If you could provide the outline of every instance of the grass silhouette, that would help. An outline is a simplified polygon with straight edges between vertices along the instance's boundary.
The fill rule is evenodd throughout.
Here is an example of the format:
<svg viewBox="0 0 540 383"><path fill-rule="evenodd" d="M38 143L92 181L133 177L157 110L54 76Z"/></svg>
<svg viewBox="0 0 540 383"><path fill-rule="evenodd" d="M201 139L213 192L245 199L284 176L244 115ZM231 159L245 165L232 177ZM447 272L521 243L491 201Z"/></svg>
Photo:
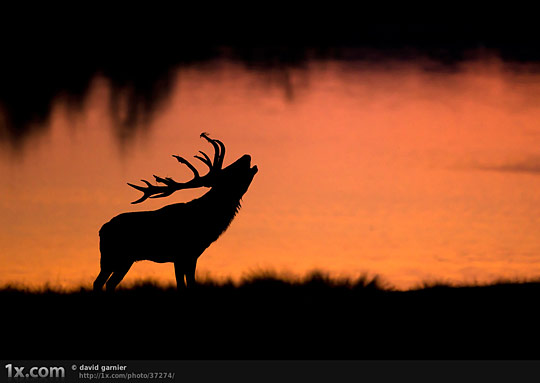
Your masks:
<svg viewBox="0 0 540 383"><path fill-rule="evenodd" d="M540 355L537 345L539 340L537 302L540 291L540 281L501 281L488 285L456 286L433 282L413 290L399 291L385 285L377 278L332 278L322 272L314 272L302 278L269 272L259 272L248 276L238 283L203 278L195 289L178 293L173 285L163 285L151 280L139 281L126 287L120 287L115 294L95 294L88 288L65 290L45 286L41 289L30 289L23 286L4 286L0 291L4 325L3 350L5 357L25 359L400 359L537 359Z"/></svg>

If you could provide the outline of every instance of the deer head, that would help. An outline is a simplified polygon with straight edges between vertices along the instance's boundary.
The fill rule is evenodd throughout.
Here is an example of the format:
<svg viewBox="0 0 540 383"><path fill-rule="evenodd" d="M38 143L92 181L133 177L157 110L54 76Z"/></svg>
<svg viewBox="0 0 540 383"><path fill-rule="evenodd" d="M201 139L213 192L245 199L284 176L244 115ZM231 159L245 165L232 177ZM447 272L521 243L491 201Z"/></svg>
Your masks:
<svg viewBox="0 0 540 383"><path fill-rule="evenodd" d="M218 190L222 193L238 199L246 192L254 176L258 170L257 166L251 166L251 158L248 154L243 156L227 167L223 168L223 162L225 154L225 145L219 140L210 138L207 133L202 132L200 136L209 142L214 147L214 152L213 161L204 151L199 151L200 155L193 156L204 163L209 169L208 173L201 177L198 171L189 161L178 155L173 155L179 162L187 166L193 173L194 177L190 180L186 182L178 182L169 177L164 178L154 175L155 181L164 185L154 185L146 180L141 180L147 186L141 186L128 183L128 185L142 192L143 196L131 204L137 204L142 202L149 198L161 198L166 197L179 190L190 189L202 187L206 187Z"/></svg>

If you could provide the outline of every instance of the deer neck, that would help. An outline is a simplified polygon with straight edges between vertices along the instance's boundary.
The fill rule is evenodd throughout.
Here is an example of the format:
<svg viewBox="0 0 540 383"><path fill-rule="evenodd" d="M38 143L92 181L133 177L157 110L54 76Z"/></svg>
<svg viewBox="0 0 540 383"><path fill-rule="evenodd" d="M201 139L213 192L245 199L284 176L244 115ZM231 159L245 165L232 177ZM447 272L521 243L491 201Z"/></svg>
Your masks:
<svg viewBox="0 0 540 383"><path fill-rule="evenodd" d="M212 207L215 212L225 216L231 215L231 220L232 220L241 207L241 203L240 198L233 198L215 189L210 189L206 194L201 197L205 203Z"/></svg>

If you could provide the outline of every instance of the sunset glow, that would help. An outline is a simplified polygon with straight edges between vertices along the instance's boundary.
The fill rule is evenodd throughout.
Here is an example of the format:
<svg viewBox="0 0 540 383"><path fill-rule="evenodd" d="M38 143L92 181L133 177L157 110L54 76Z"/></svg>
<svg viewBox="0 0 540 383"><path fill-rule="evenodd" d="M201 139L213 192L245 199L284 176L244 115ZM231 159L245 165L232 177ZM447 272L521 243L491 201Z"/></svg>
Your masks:
<svg viewBox="0 0 540 383"><path fill-rule="evenodd" d="M54 103L48 132L31 137L22 154L15 155L3 146L0 152L0 195L0 284L15 282L33 285L90 286L99 271L99 228L113 216L126 211L155 209L170 203L189 200L203 194L204 190L176 192L172 197L130 205L140 195L125 184L151 178L153 174L187 180L192 174L170 156L174 154L189 157L211 148L198 135L204 131L223 141L227 148L225 165L248 153L260 169L243 201L243 208L227 232L200 257L196 275L239 278L254 271L268 269L302 275L316 268L337 276L380 275L388 284L405 289L426 281L485 282L503 278L531 278L540 276L540 147L540 108L536 101L540 93L540 75L530 71L511 71L495 57L463 63L456 72L425 70L424 62L356 65L330 61L312 61L307 68L261 71L220 60L209 68L190 67L178 70L172 93L146 125L140 127L129 142L121 145L113 128L117 121L109 114L111 89L105 77L96 77L81 110L72 110L61 96ZM132 269L124 281L151 277L168 284L174 281L173 265L139 262Z"/></svg>

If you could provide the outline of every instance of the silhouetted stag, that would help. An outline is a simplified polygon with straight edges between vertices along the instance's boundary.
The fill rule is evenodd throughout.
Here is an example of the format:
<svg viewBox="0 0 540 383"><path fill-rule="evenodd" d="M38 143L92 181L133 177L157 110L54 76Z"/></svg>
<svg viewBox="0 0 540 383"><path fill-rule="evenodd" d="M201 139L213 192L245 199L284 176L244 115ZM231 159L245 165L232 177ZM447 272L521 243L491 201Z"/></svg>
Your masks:
<svg viewBox="0 0 540 383"><path fill-rule="evenodd" d="M240 208L242 197L246 192L258 170L257 166L251 167L251 156L245 155L227 167L222 169L225 152L225 146L220 140L210 138L205 132L200 135L215 148L213 161L202 151L196 157L210 168L208 174L201 176L195 167L181 156L173 155L179 162L186 165L194 174L194 178L187 182L179 183L170 178L162 178L154 175L156 182L164 185L159 186L142 179L146 186L128 185L143 192L143 196L132 204L140 203L149 198L157 198L166 197L179 190L203 187L212 188L201 197L186 203L171 204L154 211L131 212L120 214L103 225L99 232L100 238L101 270L93 285L95 291L100 291L106 282L106 291L113 291L121 281L135 261L148 260L160 263L173 262L178 289L194 284L197 259L228 227Z"/></svg>

